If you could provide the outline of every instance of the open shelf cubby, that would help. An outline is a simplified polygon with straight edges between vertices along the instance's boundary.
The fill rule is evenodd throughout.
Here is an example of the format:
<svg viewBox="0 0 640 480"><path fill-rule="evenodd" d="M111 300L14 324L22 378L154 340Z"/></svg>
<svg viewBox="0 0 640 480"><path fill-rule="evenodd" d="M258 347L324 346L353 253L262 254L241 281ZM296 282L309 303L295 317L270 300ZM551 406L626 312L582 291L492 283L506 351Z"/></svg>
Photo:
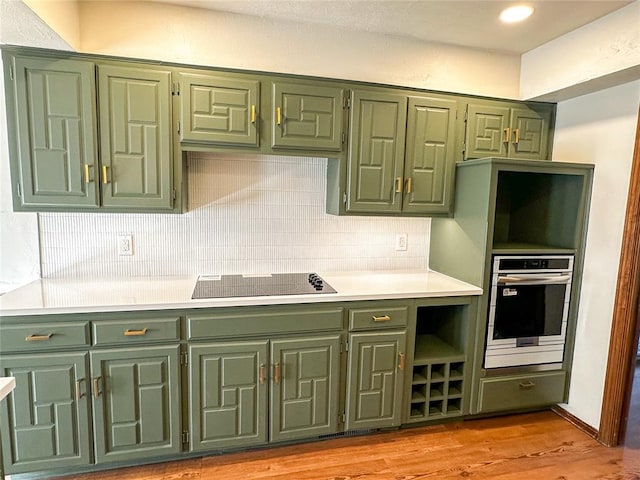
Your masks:
<svg viewBox="0 0 640 480"><path fill-rule="evenodd" d="M465 348L467 332L467 305L447 305L418 307L414 356L410 412L408 420L414 422L430 420L438 418L461 415L465 373Z"/></svg>

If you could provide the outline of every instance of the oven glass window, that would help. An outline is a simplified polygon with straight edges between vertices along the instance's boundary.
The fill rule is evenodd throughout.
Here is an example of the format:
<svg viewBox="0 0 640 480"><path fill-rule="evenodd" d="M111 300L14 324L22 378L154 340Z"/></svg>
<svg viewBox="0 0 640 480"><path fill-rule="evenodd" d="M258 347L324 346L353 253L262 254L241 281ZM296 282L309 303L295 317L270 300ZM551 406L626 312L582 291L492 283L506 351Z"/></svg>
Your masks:
<svg viewBox="0 0 640 480"><path fill-rule="evenodd" d="M566 285L562 284L552 284L550 285L524 285L498 286L497 291L496 306L494 324L494 339L502 339L528 337L537 337L561 334Z"/></svg>

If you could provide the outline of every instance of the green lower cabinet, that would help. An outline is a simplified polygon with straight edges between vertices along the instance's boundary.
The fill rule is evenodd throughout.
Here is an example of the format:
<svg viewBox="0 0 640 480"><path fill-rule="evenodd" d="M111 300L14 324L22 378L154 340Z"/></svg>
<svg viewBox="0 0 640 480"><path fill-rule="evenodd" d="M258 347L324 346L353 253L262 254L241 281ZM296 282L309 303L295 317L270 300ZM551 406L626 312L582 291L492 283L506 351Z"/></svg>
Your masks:
<svg viewBox="0 0 640 480"><path fill-rule="evenodd" d="M346 430L393 427L401 424L406 335L406 331L400 331L350 334L346 404Z"/></svg>
<svg viewBox="0 0 640 480"><path fill-rule="evenodd" d="M271 393L270 441L282 441L328 434L337 432L340 372L340 335L331 336L271 341L271 358L273 371Z"/></svg>
<svg viewBox="0 0 640 480"><path fill-rule="evenodd" d="M182 447L180 423L180 377L179 346L166 346L112 349L90 352L93 394L95 452L97 463L135 460L148 457L180 453Z"/></svg>
<svg viewBox="0 0 640 480"><path fill-rule="evenodd" d="M267 443L267 369L268 341L255 341L224 343L215 343L189 346L189 394L191 438L190 451L201 451L218 448L237 447Z"/></svg>
<svg viewBox="0 0 640 480"><path fill-rule="evenodd" d="M42 354L7 356L0 359L0 375L16 377L16 388L0 405L2 430L1 434L4 468L7 474L48 470L66 467L87 465L91 463L89 427L90 423L88 406L89 386L87 375L88 353L66 353L62 354Z"/></svg>

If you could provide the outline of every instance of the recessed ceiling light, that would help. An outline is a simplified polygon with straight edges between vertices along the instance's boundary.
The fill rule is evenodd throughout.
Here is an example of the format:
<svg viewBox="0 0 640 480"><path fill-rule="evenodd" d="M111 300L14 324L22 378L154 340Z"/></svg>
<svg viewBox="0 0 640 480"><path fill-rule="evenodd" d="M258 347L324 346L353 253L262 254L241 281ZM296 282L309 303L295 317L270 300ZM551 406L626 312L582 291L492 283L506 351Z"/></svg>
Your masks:
<svg viewBox="0 0 640 480"><path fill-rule="evenodd" d="M517 6L509 7L502 11L500 15L500 20L506 23L514 23L522 21L531 16L535 8L525 5L519 5Z"/></svg>

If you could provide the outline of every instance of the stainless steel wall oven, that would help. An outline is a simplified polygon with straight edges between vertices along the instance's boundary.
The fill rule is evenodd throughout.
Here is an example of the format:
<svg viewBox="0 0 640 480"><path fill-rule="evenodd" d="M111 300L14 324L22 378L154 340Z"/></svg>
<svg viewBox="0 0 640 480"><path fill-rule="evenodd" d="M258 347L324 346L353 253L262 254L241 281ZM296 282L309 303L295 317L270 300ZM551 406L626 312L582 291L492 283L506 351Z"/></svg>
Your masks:
<svg viewBox="0 0 640 480"><path fill-rule="evenodd" d="M484 367L488 369L529 365L558 365L563 361L574 259L572 255L528 255L526 256L494 256L492 264L492 277Z"/></svg>

